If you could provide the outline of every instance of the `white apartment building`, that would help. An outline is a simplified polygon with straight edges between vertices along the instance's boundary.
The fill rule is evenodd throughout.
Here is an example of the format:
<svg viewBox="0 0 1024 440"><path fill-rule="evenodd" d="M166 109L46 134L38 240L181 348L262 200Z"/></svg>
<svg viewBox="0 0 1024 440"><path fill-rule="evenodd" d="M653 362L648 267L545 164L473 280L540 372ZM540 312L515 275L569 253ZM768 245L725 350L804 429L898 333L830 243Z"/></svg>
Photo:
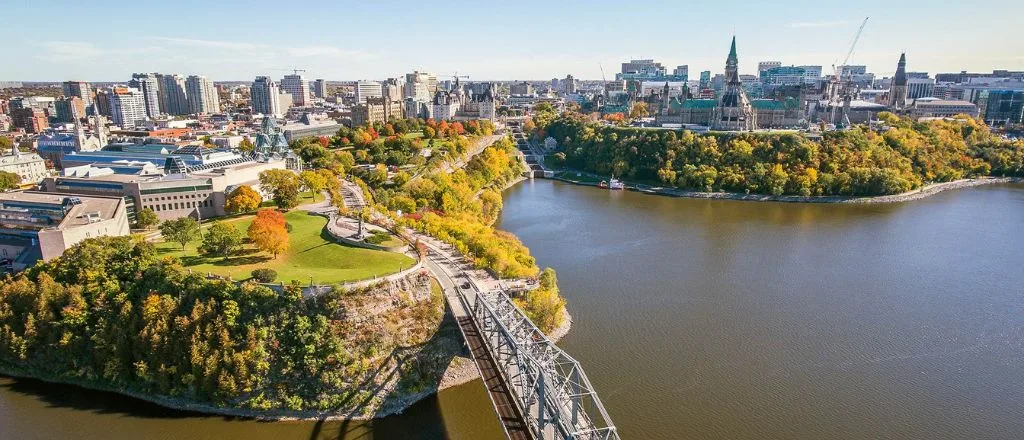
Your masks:
<svg viewBox="0 0 1024 440"><path fill-rule="evenodd" d="M379 82L371 81L357 81L355 89L356 103L365 103L368 98L383 98L383 87Z"/></svg>
<svg viewBox="0 0 1024 440"><path fill-rule="evenodd" d="M190 75L186 81L186 88L188 99L190 113L197 114L207 114L219 112L219 98L214 83L204 76L198 75Z"/></svg>
<svg viewBox="0 0 1024 440"><path fill-rule="evenodd" d="M130 88L125 90L121 89L113 91L109 98L113 123L123 128L135 128L138 123L146 119L146 108L143 93L136 89Z"/></svg>
<svg viewBox="0 0 1024 440"><path fill-rule="evenodd" d="M296 74L289 75L284 75L280 84L280 88L291 95L293 104L300 107L310 105L310 93L309 84L302 75Z"/></svg>
<svg viewBox="0 0 1024 440"><path fill-rule="evenodd" d="M282 114L280 106L280 90L276 82L265 76L260 76L256 78L251 87L251 101L253 113L258 113L266 115L273 115L279 118Z"/></svg>

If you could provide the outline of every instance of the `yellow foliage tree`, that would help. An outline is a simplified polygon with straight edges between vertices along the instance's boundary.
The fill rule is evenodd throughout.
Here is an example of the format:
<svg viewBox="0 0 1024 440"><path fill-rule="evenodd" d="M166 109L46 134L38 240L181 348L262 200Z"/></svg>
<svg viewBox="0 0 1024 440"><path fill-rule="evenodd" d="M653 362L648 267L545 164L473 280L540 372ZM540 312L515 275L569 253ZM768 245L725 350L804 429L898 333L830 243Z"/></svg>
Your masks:
<svg viewBox="0 0 1024 440"><path fill-rule="evenodd" d="M234 189L229 195L225 203L225 210L230 213L237 213L250 212L258 209L262 202L262 198L258 192L245 184Z"/></svg>

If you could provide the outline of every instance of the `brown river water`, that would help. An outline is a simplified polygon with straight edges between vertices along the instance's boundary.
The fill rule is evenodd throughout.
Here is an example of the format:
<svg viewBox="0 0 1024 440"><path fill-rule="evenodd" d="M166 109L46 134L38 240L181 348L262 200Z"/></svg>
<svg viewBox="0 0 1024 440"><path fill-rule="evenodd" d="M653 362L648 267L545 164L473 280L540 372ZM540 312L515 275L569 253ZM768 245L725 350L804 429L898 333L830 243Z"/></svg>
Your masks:
<svg viewBox="0 0 1024 440"><path fill-rule="evenodd" d="M632 439L1024 439L1024 185L994 185L947 192L913 202L878 205L793 204L681 199L602 190L542 180L522 183L507 191L501 227L521 237L542 265L555 267L575 323L560 345L581 362L623 436ZM173 411L118 395L0 377L0 439L491 439L502 435L480 381L447 390L410 408L405 414L369 423L309 422L268 423Z"/></svg>

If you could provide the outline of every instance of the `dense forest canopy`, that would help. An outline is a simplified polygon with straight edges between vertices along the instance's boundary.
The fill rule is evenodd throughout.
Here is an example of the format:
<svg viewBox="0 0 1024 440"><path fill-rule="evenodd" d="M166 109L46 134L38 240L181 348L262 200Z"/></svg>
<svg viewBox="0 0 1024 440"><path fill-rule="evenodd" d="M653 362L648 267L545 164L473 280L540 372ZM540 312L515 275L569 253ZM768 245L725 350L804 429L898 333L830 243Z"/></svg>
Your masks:
<svg viewBox="0 0 1024 440"><path fill-rule="evenodd" d="M982 122L965 116L953 119L916 122L887 113L880 114L878 127L862 125L849 130L824 132L818 140L799 133L720 133L696 134L690 131L616 127L593 122L579 114L569 112L538 128L542 134L554 138L564 150L566 165L571 168L704 191L721 191L769 194L870 196L901 193L931 183L983 176L1024 176L1024 141L1009 141L992 134Z"/></svg>

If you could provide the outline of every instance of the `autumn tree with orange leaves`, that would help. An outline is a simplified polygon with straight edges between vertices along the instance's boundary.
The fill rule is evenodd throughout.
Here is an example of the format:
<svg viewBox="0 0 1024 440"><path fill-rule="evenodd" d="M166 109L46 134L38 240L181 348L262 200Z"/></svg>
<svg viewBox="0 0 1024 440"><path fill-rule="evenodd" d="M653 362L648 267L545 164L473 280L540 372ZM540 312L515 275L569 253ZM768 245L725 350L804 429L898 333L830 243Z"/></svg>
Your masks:
<svg viewBox="0 0 1024 440"><path fill-rule="evenodd" d="M247 231L248 236L259 250L271 253L276 260L278 255L289 248L289 238L285 220L282 213L273 209L264 209L257 212L256 218L252 222Z"/></svg>

